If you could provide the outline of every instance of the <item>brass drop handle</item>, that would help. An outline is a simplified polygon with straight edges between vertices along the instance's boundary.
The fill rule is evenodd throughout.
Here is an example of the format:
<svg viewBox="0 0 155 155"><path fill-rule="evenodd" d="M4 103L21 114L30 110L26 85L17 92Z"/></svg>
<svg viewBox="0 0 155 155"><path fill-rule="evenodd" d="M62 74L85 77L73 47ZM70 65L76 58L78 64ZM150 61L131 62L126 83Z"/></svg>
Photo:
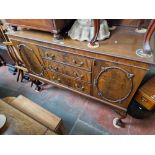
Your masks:
<svg viewBox="0 0 155 155"><path fill-rule="evenodd" d="M49 54L49 53L46 54L49 60L50 58L52 61L55 57L55 55L54 54L50 55Z"/></svg>
<svg viewBox="0 0 155 155"><path fill-rule="evenodd" d="M76 60L74 59L73 58L73 63L77 64L76 63Z"/></svg>
<svg viewBox="0 0 155 155"><path fill-rule="evenodd" d="M56 71L58 71L58 67L56 67L52 68Z"/></svg>
<svg viewBox="0 0 155 155"><path fill-rule="evenodd" d="M52 80L55 80L59 82L61 82L61 79L59 77L57 80L55 76L51 77L54 79Z"/></svg>
<svg viewBox="0 0 155 155"><path fill-rule="evenodd" d="M53 55L52 53L51 58L54 59L55 57L54 53Z"/></svg>
<svg viewBox="0 0 155 155"><path fill-rule="evenodd" d="M73 59L73 63L76 64L77 67L79 67L83 65L84 63L85 62L80 62L79 65L75 59Z"/></svg>
<svg viewBox="0 0 155 155"><path fill-rule="evenodd" d="M75 87L75 88L80 90L83 91L84 90L84 86L81 87L80 88L76 82Z"/></svg>
<svg viewBox="0 0 155 155"><path fill-rule="evenodd" d="M51 66L49 67L51 70L58 71L58 67L54 67L54 68Z"/></svg>
<svg viewBox="0 0 155 155"><path fill-rule="evenodd" d="M79 78L81 79L85 76L83 75L79 75L75 72L74 71L74 75Z"/></svg>
<svg viewBox="0 0 155 155"><path fill-rule="evenodd" d="M61 79L59 78L56 80L59 82L61 82Z"/></svg>
<svg viewBox="0 0 155 155"><path fill-rule="evenodd" d="M51 77L54 79L52 80L55 80L55 76Z"/></svg>
<svg viewBox="0 0 155 155"><path fill-rule="evenodd" d="M141 101L144 103L147 102L147 99L143 97L141 97Z"/></svg>

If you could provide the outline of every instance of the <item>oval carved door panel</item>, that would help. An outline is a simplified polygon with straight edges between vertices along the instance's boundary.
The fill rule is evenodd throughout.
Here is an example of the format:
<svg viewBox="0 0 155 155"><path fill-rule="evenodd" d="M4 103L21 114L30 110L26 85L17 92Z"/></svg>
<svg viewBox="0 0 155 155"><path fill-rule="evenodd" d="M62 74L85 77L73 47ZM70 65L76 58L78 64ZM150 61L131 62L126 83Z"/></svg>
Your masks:
<svg viewBox="0 0 155 155"><path fill-rule="evenodd" d="M102 66L100 71L98 75L97 75L95 80L94 81L94 85L97 89L97 95L107 101L112 102L121 102L127 98L130 94L133 88L133 82L132 78L134 77L134 74L130 73L122 68L117 66L112 66L104 67Z"/></svg>
<svg viewBox="0 0 155 155"><path fill-rule="evenodd" d="M94 81L93 92L93 96L94 96L102 100L119 106L125 108L127 108L134 95L142 80L147 72L147 68L141 68L135 65L134 62L117 58L113 58L113 60L109 60L108 62L108 58L106 61L100 60L95 60L93 68L93 73L92 77Z"/></svg>
<svg viewBox="0 0 155 155"><path fill-rule="evenodd" d="M33 49L28 46L24 44L19 44L18 46L20 54L23 60L30 71L31 72L35 74L39 74L38 75L42 74L42 71L43 69L40 62L39 63L39 59L33 50Z"/></svg>
<svg viewBox="0 0 155 155"><path fill-rule="evenodd" d="M44 74L44 68L43 63L40 56L39 52L36 46L31 44L24 43L17 41L12 40L13 43L20 56L29 72L36 75L41 76L45 75Z"/></svg>
<svg viewBox="0 0 155 155"><path fill-rule="evenodd" d="M122 107L127 108L136 91L145 75L147 71L147 69L138 67L133 63L132 65L131 61L119 59L120 58L115 58L112 60L95 60L92 72L93 84L93 90L92 95L106 102L117 105Z"/></svg>

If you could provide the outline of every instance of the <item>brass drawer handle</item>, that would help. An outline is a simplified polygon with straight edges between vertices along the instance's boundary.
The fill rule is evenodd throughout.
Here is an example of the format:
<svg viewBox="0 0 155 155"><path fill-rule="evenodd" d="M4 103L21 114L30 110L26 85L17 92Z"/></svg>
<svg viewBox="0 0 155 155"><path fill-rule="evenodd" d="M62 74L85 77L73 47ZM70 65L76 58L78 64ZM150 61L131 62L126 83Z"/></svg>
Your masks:
<svg viewBox="0 0 155 155"><path fill-rule="evenodd" d="M54 76L51 78L55 81L58 81L60 84L61 80L59 77L57 80L55 76Z"/></svg>
<svg viewBox="0 0 155 155"><path fill-rule="evenodd" d="M85 62L80 62L79 65L75 59L73 59L73 63L76 64L77 67L81 67L84 63Z"/></svg>
<svg viewBox="0 0 155 155"><path fill-rule="evenodd" d="M54 67L54 69L51 65L49 68L50 68L50 70L54 71L52 70L57 71L58 71L58 67Z"/></svg>
<svg viewBox="0 0 155 155"><path fill-rule="evenodd" d="M142 96L141 98L141 102L145 103L149 101L148 100Z"/></svg>
<svg viewBox="0 0 155 155"><path fill-rule="evenodd" d="M56 67L52 68L56 71L58 71L58 67Z"/></svg>
<svg viewBox="0 0 155 155"><path fill-rule="evenodd" d="M61 82L61 79L59 78L56 80L59 82Z"/></svg>
<svg viewBox="0 0 155 155"><path fill-rule="evenodd" d="M54 54L50 55L47 53L46 56L49 57L47 58L52 60L56 57L55 56Z"/></svg>
<svg viewBox="0 0 155 155"><path fill-rule="evenodd" d="M79 84L75 84L75 88L81 91L83 91L84 90L84 86L80 87L77 85Z"/></svg>
<svg viewBox="0 0 155 155"><path fill-rule="evenodd" d="M78 75L75 71L74 74L77 78L83 79L82 78L85 76L81 74L82 75Z"/></svg>
<svg viewBox="0 0 155 155"><path fill-rule="evenodd" d="M55 80L55 76L53 76L52 79Z"/></svg>

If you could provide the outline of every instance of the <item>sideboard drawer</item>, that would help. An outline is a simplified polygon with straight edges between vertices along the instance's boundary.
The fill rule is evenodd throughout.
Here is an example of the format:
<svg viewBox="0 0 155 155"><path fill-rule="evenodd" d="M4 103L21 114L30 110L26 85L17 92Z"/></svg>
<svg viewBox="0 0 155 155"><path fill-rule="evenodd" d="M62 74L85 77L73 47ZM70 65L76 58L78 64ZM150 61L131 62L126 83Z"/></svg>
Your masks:
<svg viewBox="0 0 155 155"><path fill-rule="evenodd" d="M48 60L44 60L44 63L47 69L50 69L48 70L60 73L73 77L78 80L84 81L90 83L91 83L91 72L86 71L81 69L78 69L78 68L66 65L52 61Z"/></svg>
<svg viewBox="0 0 155 155"><path fill-rule="evenodd" d="M49 71L50 79L51 81L67 86L78 91L88 94L90 94L90 91L91 85L85 82L82 82L78 80L72 78L68 76L63 75L55 72Z"/></svg>
<svg viewBox="0 0 155 155"><path fill-rule="evenodd" d="M62 52L46 48L40 47L38 47L40 51L42 58L45 59L54 61L63 63L73 65L71 66L82 68L86 70L91 71L92 61L93 60L82 56L72 54L64 52Z"/></svg>

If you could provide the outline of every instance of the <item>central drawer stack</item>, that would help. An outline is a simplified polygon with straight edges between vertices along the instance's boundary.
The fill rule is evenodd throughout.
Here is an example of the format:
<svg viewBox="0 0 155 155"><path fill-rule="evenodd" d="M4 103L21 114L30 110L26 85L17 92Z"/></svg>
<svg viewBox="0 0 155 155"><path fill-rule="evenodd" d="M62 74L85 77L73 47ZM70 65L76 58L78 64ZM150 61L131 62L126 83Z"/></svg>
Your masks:
<svg viewBox="0 0 155 155"><path fill-rule="evenodd" d="M91 86L91 81L92 59L89 59L85 57L60 51L42 47L38 47L41 56L45 67L45 70L48 72L49 76L49 80L50 80L76 90L87 94L90 94Z"/></svg>

